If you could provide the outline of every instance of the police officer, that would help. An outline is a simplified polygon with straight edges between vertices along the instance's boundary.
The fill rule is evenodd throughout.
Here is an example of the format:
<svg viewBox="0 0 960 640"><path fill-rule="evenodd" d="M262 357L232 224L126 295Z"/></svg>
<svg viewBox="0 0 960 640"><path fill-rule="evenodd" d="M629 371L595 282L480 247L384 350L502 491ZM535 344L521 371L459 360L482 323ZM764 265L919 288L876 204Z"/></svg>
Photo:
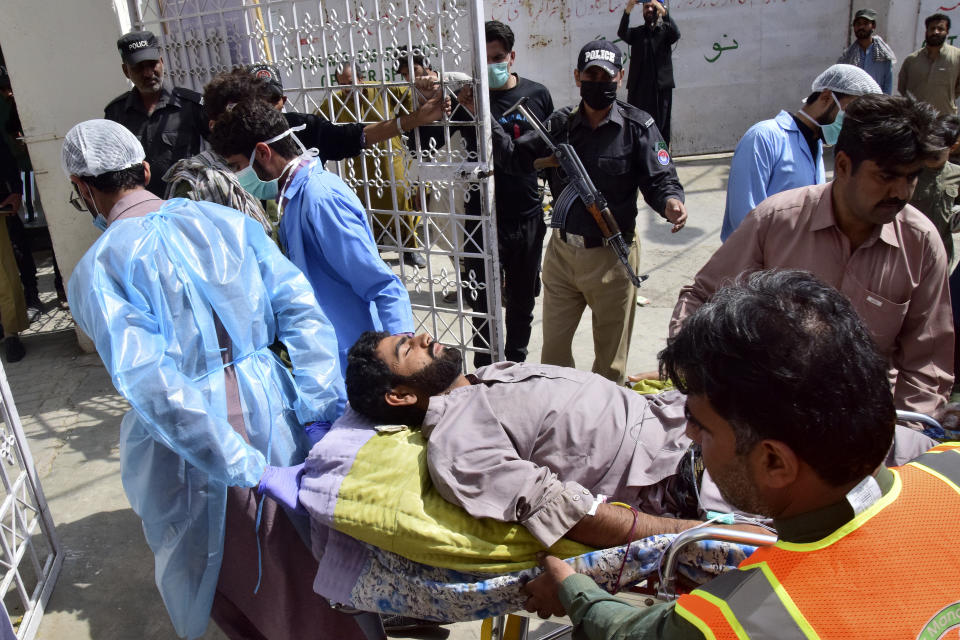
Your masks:
<svg viewBox="0 0 960 640"><path fill-rule="evenodd" d="M146 188L156 195L163 198L165 185L159 176L164 176L171 165L181 159L195 155L200 151L202 138L207 134L207 122L203 111L201 94L183 87L174 87L171 91L163 86L163 60L156 36L148 31L134 31L124 35L116 42L121 55L123 74L134 84L134 88L111 101L104 109L105 118L122 124L138 138L144 148L154 179Z"/></svg>
<svg viewBox="0 0 960 640"><path fill-rule="evenodd" d="M580 52L574 77L582 99L579 105L565 107L551 114L545 125L555 143L569 143L574 147L596 187L603 193L630 249L630 263L636 271L639 261L639 248L634 236L638 189L649 206L672 223L674 233L684 227L687 218L683 192L666 145L649 114L615 98L623 76L621 51L605 40L589 42ZM602 233L579 199L567 211L564 228L554 229L543 260L543 363L573 367L572 341L585 307L592 308L595 356L592 371L617 382L623 383L635 312L636 289L614 252L603 244ZM548 154L547 147L534 131L512 141L496 121L492 121L495 163L509 162L512 171L532 170L535 160ZM551 192L558 197L569 181L554 168L549 171ZM536 166L556 165L556 161L540 160Z"/></svg>

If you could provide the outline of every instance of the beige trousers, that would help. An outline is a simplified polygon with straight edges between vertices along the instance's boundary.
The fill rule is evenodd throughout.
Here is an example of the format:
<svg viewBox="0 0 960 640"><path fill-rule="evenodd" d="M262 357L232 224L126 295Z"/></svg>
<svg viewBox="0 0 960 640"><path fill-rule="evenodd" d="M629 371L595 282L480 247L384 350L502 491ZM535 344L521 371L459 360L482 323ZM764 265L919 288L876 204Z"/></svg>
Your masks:
<svg viewBox="0 0 960 640"><path fill-rule="evenodd" d="M543 293L543 343L541 361L545 364L574 367L575 363L572 351L572 341L585 308L589 306L592 313L593 340L595 353L592 371L620 384L625 382L627 360L635 315L637 291L614 252L609 247L581 248L570 245L560 239L558 231L554 230L545 253L542 271ZM638 243L635 239L630 248L629 262L635 271L638 267L640 252Z"/></svg>
<svg viewBox="0 0 960 640"><path fill-rule="evenodd" d="M27 329L30 324L27 317L23 290L13 249L4 220L0 216L0 323L3 327L3 336L16 336L19 332Z"/></svg>

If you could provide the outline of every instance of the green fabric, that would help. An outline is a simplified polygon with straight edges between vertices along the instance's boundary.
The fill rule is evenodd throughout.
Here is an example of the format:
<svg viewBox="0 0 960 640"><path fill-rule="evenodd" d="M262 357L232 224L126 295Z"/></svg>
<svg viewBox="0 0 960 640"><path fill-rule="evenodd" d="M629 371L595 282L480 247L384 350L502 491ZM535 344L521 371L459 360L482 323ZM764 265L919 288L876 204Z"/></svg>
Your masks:
<svg viewBox="0 0 960 640"><path fill-rule="evenodd" d="M374 436L359 451L349 472L341 484L334 513L334 528L352 537L427 565L469 572L508 573L536 565L536 554L544 548L522 525L472 517L464 510L442 498L433 485L428 471L426 441L419 430L405 429L396 433L381 433ZM565 558L584 554L594 549L567 539L562 539L549 550L554 555Z"/></svg>
<svg viewBox="0 0 960 640"><path fill-rule="evenodd" d="M938 170L927 168L920 173L914 193L910 203L922 212L934 223L943 242L951 269L954 265L954 254L953 239L949 224L952 208L960 199L958 192L960 188L960 166L948 161L944 167Z"/></svg>
<svg viewBox="0 0 960 640"><path fill-rule="evenodd" d="M778 533L778 538L784 542L799 543L808 543L823 539L834 532L854 518L855 514L849 502L844 498L838 502L828 506L790 518L775 520L774 527ZM875 477L881 491L881 495L887 495L894 483L894 475L887 467L882 467Z"/></svg>
<svg viewBox="0 0 960 640"><path fill-rule="evenodd" d="M693 640L703 639L703 635L690 623L674 613L675 603L660 603L644 608L638 608L607 593L587 576L576 574L565 579L560 585L559 598L572 622L576 625L573 634L574 640L644 640L648 639Z"/></svg>
<svg viewBox="0 0 960 640"><path fill-rule="evenodd" d="M182 197L197 201L213 202L236 210L254 219L262 225L267 235L276 240L274 226L267 217L259 201L244 190L221 156L212 151L203 151L197 155L177 161L162 178L167 183L166 192L167 198Z"/></svg>
<svg viewBox="0 0 960 640"><path fill-rule="evenodd" d="M654 394L673 389L675 384L668 380L641 380L631 385L631 389L641 394Z"/></svg>

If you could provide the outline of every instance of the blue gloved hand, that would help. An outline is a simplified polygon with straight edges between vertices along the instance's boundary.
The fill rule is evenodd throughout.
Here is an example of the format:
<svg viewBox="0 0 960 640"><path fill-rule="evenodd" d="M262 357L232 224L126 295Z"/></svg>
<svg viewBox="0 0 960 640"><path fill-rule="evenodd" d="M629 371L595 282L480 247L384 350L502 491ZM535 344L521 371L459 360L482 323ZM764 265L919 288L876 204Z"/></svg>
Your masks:
<svg viewBox="0 0 960 640"><path fill-rule="evenodd" d="M311 448L324 437L331 427L331 423L327 421L316 421L306 425L304 428L306 434L309 440Z"/></svg>
<svg viewBox="0 0 960 640"><path fill-rule="evenodd" d="M288 467L279 467L267 465L261 478L257 489L259 494L267 496L283 506L300 513L306 513L298 498L299 487L301 478L304 472L304 463Z"/></svg>

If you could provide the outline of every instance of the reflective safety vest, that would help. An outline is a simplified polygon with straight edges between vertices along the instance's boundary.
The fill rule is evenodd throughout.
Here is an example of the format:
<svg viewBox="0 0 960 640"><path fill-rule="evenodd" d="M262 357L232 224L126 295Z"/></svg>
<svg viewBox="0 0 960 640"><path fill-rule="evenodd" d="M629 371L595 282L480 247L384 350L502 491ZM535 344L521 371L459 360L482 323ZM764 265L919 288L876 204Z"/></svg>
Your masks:
<svg viewBox="0 0 960 640"><path fill-rule="evenodd" d="M828 640L881 639L958 640L960 633L960 442L937 446L906 465L893 469L893 488L849 522L821 540L803 544L783 542L756 551L734 570L679 598L675 612L698 628L707 639L768 639L787 640L821 638Z"/></svg>

